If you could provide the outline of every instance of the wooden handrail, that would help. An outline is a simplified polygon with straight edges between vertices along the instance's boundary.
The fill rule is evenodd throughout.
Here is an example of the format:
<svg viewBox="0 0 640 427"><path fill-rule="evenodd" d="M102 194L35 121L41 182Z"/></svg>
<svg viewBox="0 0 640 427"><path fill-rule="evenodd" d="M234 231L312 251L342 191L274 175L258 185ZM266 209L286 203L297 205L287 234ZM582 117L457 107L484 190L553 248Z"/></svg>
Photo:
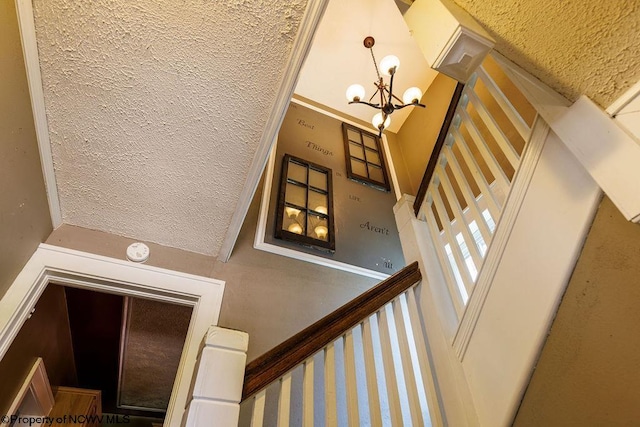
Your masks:
<svg viewBox="0 0 640 427"><path fill-rule="evenodd" d="M449 128L454 118L456 109L464 88L464 84L458 82L455 89L441 128L429 160L413 205L415 215L417 215L424 200L429 185L436 167L439 156L448 134Z"/></svg>
<svg viewBox="0 0 640 427"><path fill-rule="evenodd" d="M285 374L357 325L407 289L421 280L421 274L416 261L395 274L318 321L251 362L246 367L242 400L254 394Z"/></svg>

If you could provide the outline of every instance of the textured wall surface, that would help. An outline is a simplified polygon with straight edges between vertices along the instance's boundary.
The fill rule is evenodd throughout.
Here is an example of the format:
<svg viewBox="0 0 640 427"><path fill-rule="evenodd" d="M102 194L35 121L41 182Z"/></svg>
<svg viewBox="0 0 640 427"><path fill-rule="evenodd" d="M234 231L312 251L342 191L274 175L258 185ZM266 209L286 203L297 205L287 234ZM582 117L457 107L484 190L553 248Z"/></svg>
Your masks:
<svg viewBox="0 0 640 427"><path fill-rule="evenodd" d="M10 0L0 0L0 297L4 294L40 243L44 241L51 232L52 228L35 131L14 2Z"/></svg>
<svg viewBox="0 0 640 427"><path fill-rule="evenodd" d="M101 0L90 2L36 0L33 5L48 119L64 222L146 240L209 255L217 254L234 210L250 164L267 119L306 4L305 0L233 0L166 2L147 0L133 2Z"/></svg>
<svg viewBox="0 0 640 427"><path fill-rule="evenodd" d="M454 0L478 20L496 40L496 50L515 62L571 100L583 93L603 107L607 107L640 78L640 2L633 0L617 0L607 1L595 0L573 1L542 0L538 1L524 0L509 0L498 2L486 2L471 0Z"/></svg>
<svg viewBox="0 0 640 427"><path fill-rule="evenodd" d="M640 377L637 370L640 365L640 339L638 334L640 289L640 226L626 221L611 201L605 197L598 211L544 347L514 423L515 427L536 426L637 426L640 419Z"/></svg>

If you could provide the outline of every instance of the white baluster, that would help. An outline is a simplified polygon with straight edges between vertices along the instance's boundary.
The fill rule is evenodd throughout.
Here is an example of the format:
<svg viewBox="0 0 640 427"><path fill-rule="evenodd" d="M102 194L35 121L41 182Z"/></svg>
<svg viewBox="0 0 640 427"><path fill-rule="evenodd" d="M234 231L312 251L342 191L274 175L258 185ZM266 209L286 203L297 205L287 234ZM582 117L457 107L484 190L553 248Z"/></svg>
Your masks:
<svg viewBox="0 0 640 427"><path fill-rule="evenodd" d="M510 185L510 181L488 145L486 141L466 111L460 110L459 112L466 129L474 142L486 164L493 175L496 182L506 192ZM474 95L470 99L475 99L480 102ZM517 169L517 162L513 169Z"/></svg>
<svg viewBox="0 0 640 427"><path fill-rule="evenodd" d="M491 77L481 65L477 70L478 75L490 93L509 119L524 141L528 141L530 137L531 129L510 101ZM519 160L518 153L513 152Z"/></svg>
<svg viewBox="0 0 640 427"><path fill-rule="evenodd" d="M334 342L325 347L324 354L325 397L325 420L327 426L337 426L337 407L336 384L335 355L335 347Z"/></svg>
<svg viewBox="0 0 640 427"><path fill-rule="evenodd" d="M430 207L425 210L425 218L431 234L436 252L446 278L446 282L459 320L461 318L466 300L463 295L460 288L457 284L456 276L450 263L440 236L440 232L432 209ZM425 201L428 200L429 191L425 197Z"/></svg>
<svg viewBox="0 0 640 427"><path fill-rule="evenodd" d="M475 239L472 235L456 194L449 180L449 178L441 164L439 164L436 168L434 175L435 176L439 177L441 185L444 191L450 206L453 210L454 216L458 224L458 228L462 234L477 270L479 271L483 261L479 246Z"/></svg>
<svg viewBox="0 0 640 427"><path fill-rule="evenodd" d="M501 210L489 185L472 153L461 134L457 129L452 128L452 133L455 139L456 144L467 166L478 186L482 195L486 202L490 213L495 222L497 221Z"/></svg>
<svg viewBox="0 0 640 427"><path fill-rule="evenodd" d="M265 404L266 398L266 389L264 389L256 394L253 399L253 407L251 423L251 427L262 427L263 425Z"/></svg>
<svg viewBox="0 0 640 427"><path fill-rule="evenodd" d="M449 243L452 252L463 284L466 290L466 297L462 298L466 301L471 293L472 288L474 283L471 277L469 269L466 263L455 234L452 229L450 221L443 202L437 189L433 189L428 193L436 205L436 211L440 219L445 235L445 241Z"/></svg>
<svg viewBox="0 0 640 427"><path fill-rule="evenodd" d="M305 361L303 371L303 427L312 427L314 424L314 359L311 357Z"/></svg>
<svg viewBox="0 0 640 427"><path fill-rule="evenodd" d="M414 339L420 375L422 376L422 382L425 389L426 398L428 403L426 408L422 407L426 425L429 419L432 424L438 426L444 424L442 419L438 396L435 386L436 383L431 368L431 363L427 345L425 338L426 334L422 326L421 315L419 311L416 295L416 285L406 291L406 304ZM434 408L434 410L429 410L429 408Z"/></svg>
<svg viewBox="0 0 640 427"><path fill-rule="evenodd" d="M345 334L344 345L344 366L346 386L347 408L349 426L359 426L358 391L356 376L355 355L353 332L353 329Z"/></svg>
<svg viewBox="0 0 640 427"><path fill-rule="evenodd" d="M413 364L411 357L405 322L399 300L397 298L392 301L392 307L396 328L402 367L404 375L405 386L407 394L412 425L417 426L423 425L422 418L420 400L418 392Z"/></svg>
<svg viewBox="0 0 640 427"><path fill-rule="evenodd" d="M393 426L399 426L403 425L399 394L398 391L398 384L395 371L395 364L393 356L386 309L382 308L378 313L379 330L385 376L385 380L387 388L387 396L389 404L391 422Z"/></svg>
<svg viewBox="0 0 640 427"><path fill-rule="evenodd" d="M456 157L450 147L445 145L443 148L443 154L452 171L457 184L463 195L470 211L471 217L475 221L486 244L488 247L493 235L484 217L481 213L478 203Z"/></svg>
<svg viewBox="0 0 640 427"><path fill-rule="evenodd" d="M379 383L376 373L375 359L373 339L371 323L371 319L377 320L376 317L369 317L362 323L362 334L363 350L365 362L366 378L368 394L370 421L372 426L382 426L380 400L378 387Z"/></svg>
<svg viewBox="0 0 640 427"><path fill-rule="evenodd" d="M281 384L278 403L278 412L277 427L289 427L290 411L291 387L291 379L292 373L290 372L281 377Z"/></svg>

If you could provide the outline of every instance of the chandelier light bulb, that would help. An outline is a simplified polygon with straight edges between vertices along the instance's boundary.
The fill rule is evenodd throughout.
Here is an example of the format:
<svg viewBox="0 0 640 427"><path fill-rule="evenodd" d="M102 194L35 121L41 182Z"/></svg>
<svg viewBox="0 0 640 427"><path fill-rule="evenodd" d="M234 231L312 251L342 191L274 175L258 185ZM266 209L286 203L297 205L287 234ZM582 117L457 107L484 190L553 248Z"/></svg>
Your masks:
<svg viewBox="0 0 640 427"><path fill-rule="evenodd" d="M346 96L349 102L359 101L365 98L365 90L363 86L359 84L353 84L348 87L348 88L346 92Z"/></svg>
<svg viewBox="0 0 640 427"><path fill-rule="evenodd" d="M400 64L399 60L396 56L392 55L387 55L381 60L380 65L380 69L383 74L389 76L393 75L398 69Z"/></svg>
<svg viewBox="0 0 640 427"><path fill-rule="evenodd" d="M373 117L372 122L373 126L377 129L381 129L388 128L391 122L391 120L390 116L387 116L385 121L383 118L383 114L382 113L378 113Z"/></svg>
<svg viewBox="0 0 640 427"><path fill-rule="evenodd" d="M411 87L405 91L402 98L404 104L408 104L419 103L422 97L422 92L419 88L415 87Z"/></svg>

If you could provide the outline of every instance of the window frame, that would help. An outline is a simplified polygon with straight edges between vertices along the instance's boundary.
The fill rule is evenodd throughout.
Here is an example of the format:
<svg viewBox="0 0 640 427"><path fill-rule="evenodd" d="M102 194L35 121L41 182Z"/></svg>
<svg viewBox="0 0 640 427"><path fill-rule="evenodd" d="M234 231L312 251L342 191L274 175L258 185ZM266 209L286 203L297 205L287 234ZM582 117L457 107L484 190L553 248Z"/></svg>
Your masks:
<svg viewBox="0 0 640 427"><path fill-rule="evenodd" d="M384 150L383 150L381 138L377 135L347 123L343 122L342 125L346 167L347 171L347 176L350 180L361 183L381 191L389 192L391 190L389 176L387 172ZM368 173L369 164L380 168L382 172L383 182L372 179L368 176L364 176L354 173L352 166L352 159L364 163ZM360 141L352 141L361 146L365 155L365 160L352 155L350 140L348 134L349 130L360 134ZM366 156L367 150L376 152L380 161L380 165L367 161ZM376 147L376 151L364 144L363 134L370 137L375 141Z"/></svg>
<svg viewBox="0 0 640 427"><path fill-rule="evenodd" d="M335 252L335 235L333 201L332 169L328 168L286 153L283 157L282 164L275 225L275 238L296 243L308 247L326 252ZM283 224L284 210L288 205L305 212L305 222L310 215L314 215L325 218L327 222L327 240L318 239L310 236L294 233L283 228ZM307 191L305 206L294 205L286 202L286 197L287 183L300 186L305 186ZM309 201L309 191L314 191L320 193L325 193L327 200L327 215L316 211L308 207ZM300 183L299 181L291 180L288 176L291 161L307 168L307 176L306 183ZM326 191L310 185L309 180L309 170L312 169L327 175L327 187ZM305 225L305 232L308 226L308 221Z"/></svg>

